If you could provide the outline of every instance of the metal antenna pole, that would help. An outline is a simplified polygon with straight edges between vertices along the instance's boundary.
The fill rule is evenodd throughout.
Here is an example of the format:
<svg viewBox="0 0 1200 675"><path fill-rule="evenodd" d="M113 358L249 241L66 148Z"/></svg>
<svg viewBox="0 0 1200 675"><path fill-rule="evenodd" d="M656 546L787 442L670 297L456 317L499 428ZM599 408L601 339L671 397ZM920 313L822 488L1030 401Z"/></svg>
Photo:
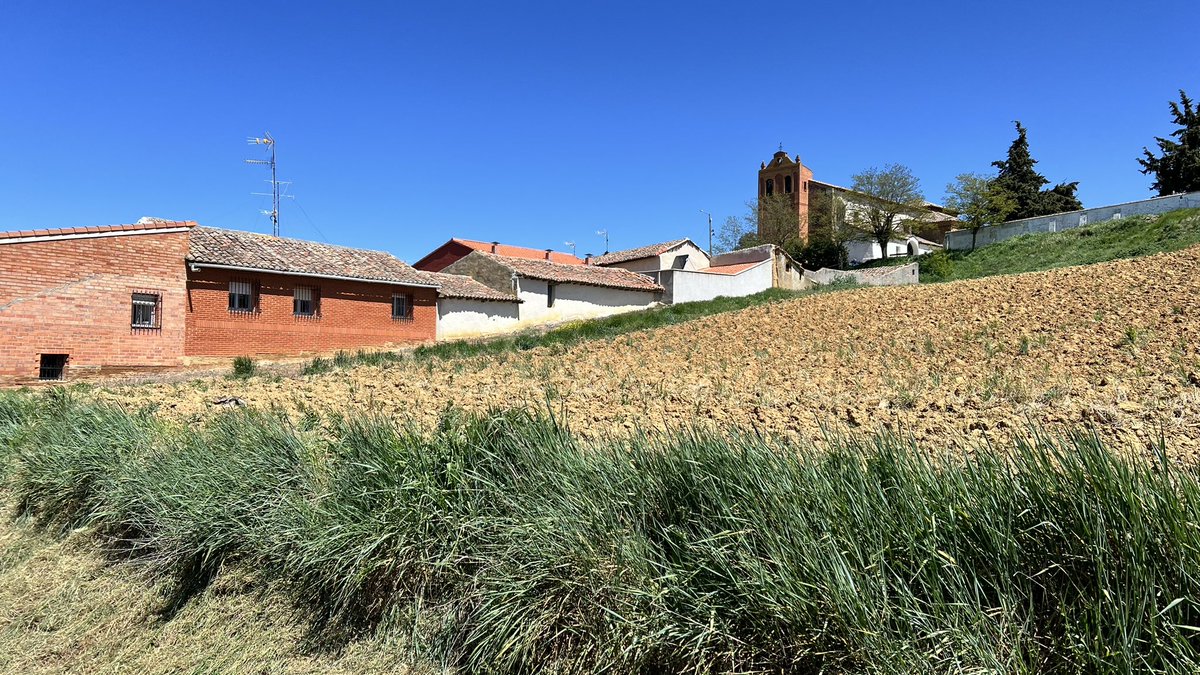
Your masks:
<svg viewBox="0 0 1200 675"><path fill-rule="evenodd" d="M269 133L265 133L263 137L256 137L247 139L250 145L267 145L270 151L270 160L244 160L247 164L262 165L269 165L271 172L271 180L272 192L268 195L261 193L251 193L259 195L272 197L272 208L270 212L263 211L264 215L270 215L272 222L274 236L278 237L280 233L280 202L281 196L280 187L281 183L277 178L276 151L276 142Z"/></svg>
<svg viewBox="0 0 1200 675"><path fill-rule="evenodd" d="M605 228L604 230L597 230L596 234L603 237L605 242L605 254L609 253L609 237L608 232Z"/></svg>
<svg viewBox="0 0 1200 675"><path fill-rule="evenodd" d="M707 215L708 219L708 252L710 259L712 256L712 241L714 232L712 225L712 214L700 208L700 212Z"/></svg>

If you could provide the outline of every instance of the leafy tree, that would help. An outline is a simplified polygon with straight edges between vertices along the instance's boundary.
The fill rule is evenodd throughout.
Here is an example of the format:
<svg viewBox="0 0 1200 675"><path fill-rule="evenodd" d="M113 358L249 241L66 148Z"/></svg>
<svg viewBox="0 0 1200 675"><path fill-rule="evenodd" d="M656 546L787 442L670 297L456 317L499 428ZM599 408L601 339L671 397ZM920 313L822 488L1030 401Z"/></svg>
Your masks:
<svg viewBox="0 0 1200 675"><path fill-rule="evenodd" d="M773 244L786 249L799 239L799 218L789 196L785 194L776 194L746 203L747 211L744 217L729 216L717 234L714 252L722 252L764 244Z"/></svg>
<svg viewBox="0 0 1200 675"><path fill-rule="evenodd" d="M845 269L848 265L847 252L843 244L823 230L811 232L807 242L786 252L802 267L809 270L817 270L822 268Z"/></svg>
<svg viewBox="0 0 1200 675"><path fill-rule="evenodd" d="M1015 201L1009 192L998 187L996 179L975 173L965 173L957 176L955 182L947 185L945 203L949 209L959 214L960 221L972 234L972 251L976 246L977 232L986 225L1004 222L1017 206Z"/></svg>
<svg viewBox="0 0 1200 675"><path fill-rule="evenodd" d="M853 176L851 189L858 193L855 206L847 209L847 226L850 231L869 238L880 245L883 259L887 258L888 243L898 236L907 234L913 227L922 225L927 214L918 180L907 166L891 164L879 169L873 167Z"/></svg>
<svg viewBox="0 0 1200 675"><path fill-rule="evenodd" d="M1160 196L1200 190L1200 111L1181 88L1179 103L1169 101L1174 124L1180 127L1169 134L1177 140L1155 137L1162 155L1156 156L1144 146L1144 158L1139 159L1143 174L1155 173L1155 180L1150 189L1157 190Z"/></svg>
<svg viewBox="0 0 1200 675"><path fill-rule="evenodd" d="M1082 209L1082 205L1076 196L1078 182L1060 183L1049 190L1041 189L1050 182L1034 168L1037 161L1032 158L1027 137L1027 130L1018 120L1015 124L1018 136L1010 146L1006 160L992 162L999 172L995 180L997 188L1007 193L1016 206L1009 219L1018 219Z"/></svg>

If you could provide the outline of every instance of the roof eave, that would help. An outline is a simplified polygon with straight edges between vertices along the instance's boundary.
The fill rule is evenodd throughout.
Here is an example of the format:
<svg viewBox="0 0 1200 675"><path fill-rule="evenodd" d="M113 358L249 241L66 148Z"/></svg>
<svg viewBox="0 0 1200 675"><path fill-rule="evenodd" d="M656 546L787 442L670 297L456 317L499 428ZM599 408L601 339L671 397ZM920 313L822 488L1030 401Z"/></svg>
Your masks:
<svg viewBox="0 0 1200 675"><path fill-rule="evenodd" d="M413 282L333 275L284 270L231 265L207 262L186 258L185 261L189 267L202 268L222 269L236 271L286 275L325 279L394 285L422 288L430 288L437 289L441 288L441 284L425 284Z"/></svg>

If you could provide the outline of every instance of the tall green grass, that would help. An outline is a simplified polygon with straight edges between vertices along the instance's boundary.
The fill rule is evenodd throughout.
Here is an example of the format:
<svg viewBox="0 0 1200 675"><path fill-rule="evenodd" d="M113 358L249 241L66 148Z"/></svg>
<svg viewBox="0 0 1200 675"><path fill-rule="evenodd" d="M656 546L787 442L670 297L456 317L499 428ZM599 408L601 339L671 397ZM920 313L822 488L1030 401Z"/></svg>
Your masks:
<svg viewBox="0 0 1200 675"><path fill-rule="evenodd" d="M0 397L0 435L10 464L6 488L22 513L45 522L92 526L104 544L176 580L177 593L165 605L169 613L233 560L249 564L283 587L311 620L316 638L336 645L365 631L405 631L423 654L467 672L1022 672L1195 672L1200 665L1200 476L1164 460L1126 459L1086 433L1055 439L1036 434L1012 448L948 456L890 436L830 438L828 451L744 434L727 436L696 429L585 445L552 418L505 411L470 417L448 412L438 430L423 432L385 418L357 417L299 429L281 415L233 410L194 430L117 409L54 395L28 403Z"/></svg>

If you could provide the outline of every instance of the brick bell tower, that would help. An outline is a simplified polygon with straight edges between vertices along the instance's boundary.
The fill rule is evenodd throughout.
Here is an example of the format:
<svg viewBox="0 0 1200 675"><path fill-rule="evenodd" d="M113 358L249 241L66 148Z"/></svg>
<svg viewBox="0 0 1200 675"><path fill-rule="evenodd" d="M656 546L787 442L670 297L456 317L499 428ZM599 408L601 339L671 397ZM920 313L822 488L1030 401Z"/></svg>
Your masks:
<svg viewBox="0 0 1200 675"><path fill-rule="evenodd" d="M758 197L760 201L776 195L786 195L790 201L798 216L799 228L798 236L806 242L809 232L808 214L809 200L809 184L813 176L812 171L801 163L799 155L792 159L782 148L782 143L779 150L775 153L770 161L761 164L758 176Z"/></svg>

